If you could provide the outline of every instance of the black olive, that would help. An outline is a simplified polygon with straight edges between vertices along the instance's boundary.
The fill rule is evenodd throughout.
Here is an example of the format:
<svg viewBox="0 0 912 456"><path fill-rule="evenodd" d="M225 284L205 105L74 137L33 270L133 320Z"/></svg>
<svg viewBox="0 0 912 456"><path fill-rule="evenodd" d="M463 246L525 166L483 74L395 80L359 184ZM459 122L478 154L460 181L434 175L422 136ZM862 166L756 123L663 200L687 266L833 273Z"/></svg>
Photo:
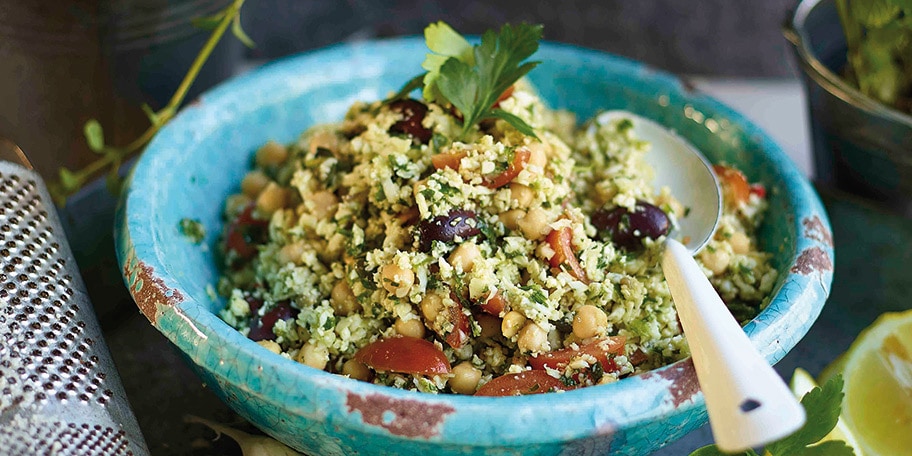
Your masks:
<svg viewBox="0 0 912 456"><path fill-rule="evenodd" d="M255 341L266 340L275 340L276 336L273 331L274 326L278 320L295 319L299 311L296 309L292 308L289 301L281 301L272 309L266 312L262 317L254 315L250 323L250 329L248 333L248 338Z"/></svg>
<svg viewBox="0 0 912 456"><path fill-rule="evenodd" d="M654 205L641 201L636 202L633 213L625 207L601 208L593 212L591 216L591 223L597 229L604 239L609 239L617 245L630 251L641 249L643 238L656 239L663 235L667 235L670 229L670 221L664 211Z"/></svg>
<svg viewBox="0 0 912 456"><path fill-rule="evenodd" d="M456 209L451 211L446 215L434 217L433 219L420 221L418 226L419 234L419 243L422 251L430 251L433 241L439 241L447 243L453 242L454 238L458 236L464 239L479 234L481 231L475 213L469 210Z"/></svg>
<svg viewBox="0 0 912 456"><path fill-rule="evenodd" d="M418 140L421 144L427 144L432 137L433 133L430 129L423 127L422 122L426 115L428 110L427 106L420 102L412 99L403 99L391 102L389 105L390 110L401 113L403 118L392 125L389 130L392 133L400 133L410 135Z"/></svg>

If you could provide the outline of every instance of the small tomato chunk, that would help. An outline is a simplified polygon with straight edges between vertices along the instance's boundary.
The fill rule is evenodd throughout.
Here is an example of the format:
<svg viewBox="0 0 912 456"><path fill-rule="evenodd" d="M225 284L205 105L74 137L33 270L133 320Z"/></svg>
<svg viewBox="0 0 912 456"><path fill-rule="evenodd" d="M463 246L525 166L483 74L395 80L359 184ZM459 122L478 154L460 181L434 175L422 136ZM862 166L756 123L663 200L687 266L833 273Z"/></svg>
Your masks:
<svg viewBox="0 0 912 456"><path fill-rule="evenodd" d="M437 375L448 374L452 368L444 353L432 343L423 339L404 336L394 336L373 342L363 347L354 355L354 359L377 371L397 372L401 373L427 375Z"/></svg>
<svg viewBox="0 0 912 456"><path fill-rule="evenodd" d="M553 369L562 369L574 359L582 355L588 355L593 357L601 363L604 371L609 372L617 369L617 365L613 361L612 357L623 353L626 340L625 336L612 336L599 339L576 347L568 347L535 356L529 359L529 364L536 370L543 370L547 367Z"/></svg>
<svg viewBox="0 0 912 456"><path fill-rule="evenodd" d="M503 172L485 180L484 185L489 188L496 189L508 184L524 169L531 156L531 152L526 148L519 148L515 150L513 160Z"/></svg>
<svg viewBox="0 0 912 456"><path fill-rule="evenodd" d="M566 226L559 229L553 230L547 235L546 240L550 245L555 254L549 260L550 264L552 268L560 268L560 266L566 264L570 269L570 274L579 280L585 283L589 282L587 275L580 265L573 251L572 242L572 232L571 228Z"/></svg>
<svg viewBox="0 0 912 456"><path fill-rule="evenodd" d="M459 349L469 340L469 336L471 332L469 319L462 311L462 305L456 304L448 308L450 322L453 324L453 329L445 335L445 340L453 349Z"/></svg>
<svg viewBox="0 0 912 456"><path fill-rule="evenodd" d="M458 170L462 159L468 154L464 152L448 152L436 154L431 156L431 161L434 168L438 170L446 168L450 168L454 170Z"/></svg>
<svg viewBox="0 0 912 456"><path fill-rule="evenodd" d="M502 293L498 290L494 295L487 299L484 303L480 305L481 310L491 315L499 316L506 310L507 304L507 300L504 298Z"/></svg>
<svg viewBox="0 0 912 456"><path fill-rule="evenodd" d="M724 199L729 206L733 207L737 207L747 202L751 191L751 189L747 179L741 171L724 165L713 165L713 169L719 178L722 187Z"/></svg>
<svg viewBox="0 0 912 456"><path fill-rule="evenodd" d="M519 373L507 374L494 378L476 391L475 396L511 396L537 394L570 389L560 380L551 376L542 370L532 370Z"/></svg>

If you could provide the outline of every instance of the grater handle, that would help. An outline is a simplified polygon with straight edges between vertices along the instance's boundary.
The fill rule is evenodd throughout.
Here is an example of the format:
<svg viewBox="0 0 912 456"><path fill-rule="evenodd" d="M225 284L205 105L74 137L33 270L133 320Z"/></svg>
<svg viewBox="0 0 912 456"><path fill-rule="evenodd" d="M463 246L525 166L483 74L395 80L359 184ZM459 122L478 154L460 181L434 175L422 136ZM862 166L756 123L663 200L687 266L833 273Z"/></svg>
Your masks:
<svg viewBox="0 0 912 456"><path fill-rule="evenodd" d="M148 450L127 399L95 315L49 194L40 176L31 169L22 151L0 137L0 261L0 358L0 455L148 455Z"/></svg>

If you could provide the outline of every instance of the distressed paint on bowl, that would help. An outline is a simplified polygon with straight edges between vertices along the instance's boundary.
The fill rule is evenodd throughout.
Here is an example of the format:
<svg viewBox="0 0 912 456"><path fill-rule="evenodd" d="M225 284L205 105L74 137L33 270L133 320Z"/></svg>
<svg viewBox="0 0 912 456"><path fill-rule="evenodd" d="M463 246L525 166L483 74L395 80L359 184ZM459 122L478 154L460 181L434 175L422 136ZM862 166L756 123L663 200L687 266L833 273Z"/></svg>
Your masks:
<svg viewBox="0 0 912 456"><path fill-rule="evenodd" d="M599 454L628 455L647 454L707 422L704 404L690 359L610 384L561 393L509 398L485 398L424 394L378 386L319 371L272 354L226 325L215 314L225 303L211 291L219 276L214 253L222 222L220 217L223 198L237 190L255 149L269 139L289 143L310 125L339 120L353 101L380 99L418 72L426 49L421 39L409 38L341 45L278 61L215 88L183 111L155 138L135 167L118 209L116 235L118 256L126 283L143 314L181 350L205 383L240 414L275 438L309 454ZM833 251L828 219L815 192L783 152L765 133L736 113L671 76L629 60L581 48L545 42L536 57L543 62L529 77L552 107L570 109L583 120L604 109L627 109L676 129L714 161L727 161L743 169L750 179L766 183L771 205L759 237L781 273L770 305L744 329L769 363L777 362L803 337L822 309L832 281ZM177 228L182 218L198 219L207 230L204 245L193 245Z"/></svg>

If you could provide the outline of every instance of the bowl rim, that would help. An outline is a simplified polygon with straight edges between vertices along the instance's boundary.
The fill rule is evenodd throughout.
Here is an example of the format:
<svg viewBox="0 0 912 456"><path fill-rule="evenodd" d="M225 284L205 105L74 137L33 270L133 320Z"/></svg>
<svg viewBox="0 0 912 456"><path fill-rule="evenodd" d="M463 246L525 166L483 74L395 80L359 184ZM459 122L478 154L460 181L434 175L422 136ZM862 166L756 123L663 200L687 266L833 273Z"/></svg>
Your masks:
<svg viewBox="0 0 912 456"><path fill-rule="evenodd" d="M495 398L419 393L361 382L307 367L280 356L263 356L266 352L222 321L193 295L179 295L181 301L166 309L157 302L143 309L154 325L196 364L226 382L233 382L220 369L222 359L212 356L214 352L199 353L197 347L203 336L223 346L237 344L231 355L254 363L268 375L281 373L313 389L313 394L327 391L397 402L417 403L453 409L447 420L459 416L473 416L498 424L509 418L502 401L508 401L511 409L531 410L548 416L541 419L553 425L536 427L534 436L516 433L500 435L495 442L470 433L460 443L496 445L559 441L600 436L676 414L705 413L702 394L694 384L690 357L653 371L612 383L560 393L504 398ZM392 48L423 48L424 42L419 36L340 44L277 60L223 83L201 96L203 102L187 106L153 139L132 170L118 208L116 237L118 260L132 296L142 309L142 282L153 282L171 291L164 299L172 299L180 289L177 280L169 274L166 260L156 253L157 236L149 207L155 207L156 191L142 191L142 187L154 183L168 160L161 159L177 149L166 145L208 110L217 108L221 100L235 96L247 86L266 82L275 73L316 60L344 56L354 48L383 53ZM829 223L821 202L808 182L777 144L757 126L727 106L697 91L678 78L635 61L600 51L567 44L542 42L540 53L573 54L638 73L682 97L693 106L727 119L743 131L744 136L758 143L773 167L781 173L790 190L784 194L794 211L789 221L795 230L794 249L787 264L793 268L799 255L814 249L832 260L832 244L808 232L808 222L829 235ZM787 310L787 300L807 304L811 323L816 319L828 294L832 276L831 264L829 270L819 270L819 275L801 274L793 270L783 279L768 307L744 327L753 343L770 363L776 363L805 335L811 324L785 337L777 333L779 315ZM590 404L583 415L569 406L583 402L594 404L623 394L643 395L647 393L657 394L655 407L629 415L632 420L613 422L615 415L605 415ZM253 385L234 385L267 401L275 400ZM360 413L350 413L342 421L347 425L362 427ZM569 415L590 426L565 427ZM138 269L149 266L155 275L138 278ZM388 432L380 426L368 427L367 431L382 434Z"/></svg>

